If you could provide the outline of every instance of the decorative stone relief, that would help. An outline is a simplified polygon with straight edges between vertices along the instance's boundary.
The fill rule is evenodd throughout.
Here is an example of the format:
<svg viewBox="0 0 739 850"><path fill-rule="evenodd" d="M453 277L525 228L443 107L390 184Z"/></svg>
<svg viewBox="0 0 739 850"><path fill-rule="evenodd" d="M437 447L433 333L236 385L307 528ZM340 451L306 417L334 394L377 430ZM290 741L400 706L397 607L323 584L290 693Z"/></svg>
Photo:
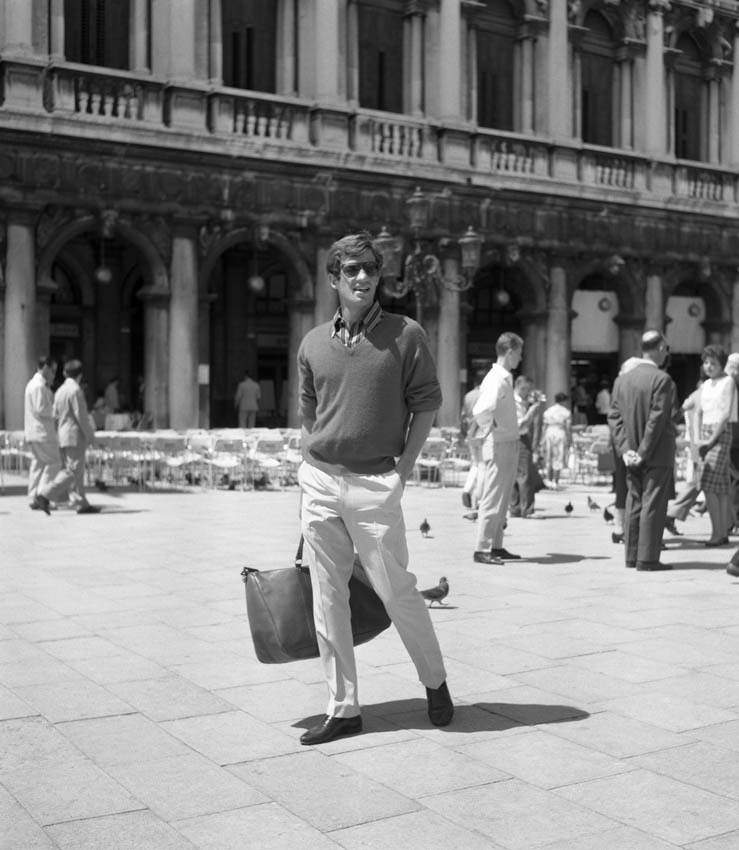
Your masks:
<svg viewBox="0 0 739 850"><path fill-rule="evenodd" d="M36 230L36 244L37 252L40 254L48 243L55 232L68 223L74 220L74 211L68 207L54 206L47 206L43 210L37 221Z"/></svg>

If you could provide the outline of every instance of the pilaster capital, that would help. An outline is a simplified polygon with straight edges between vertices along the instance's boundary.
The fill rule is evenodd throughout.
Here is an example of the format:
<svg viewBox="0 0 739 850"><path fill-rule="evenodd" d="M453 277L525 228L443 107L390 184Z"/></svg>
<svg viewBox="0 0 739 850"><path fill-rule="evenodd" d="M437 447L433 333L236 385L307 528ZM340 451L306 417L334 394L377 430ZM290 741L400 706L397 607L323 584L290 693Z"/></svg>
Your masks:
<svg viewBox="0 0 739 850"><path fill-rule="evenodd" d="M171 295L170 290L164 287L155 285L150 285L140 288L136 296L148 305L163 307L170 299Z"/></svg>
<svg viewBox="0 0 739 850"><path fill-rule="evenodd" d="M428 11L428 0L406 0L403 10L404 17L421 16L425 16Z"/></svg>

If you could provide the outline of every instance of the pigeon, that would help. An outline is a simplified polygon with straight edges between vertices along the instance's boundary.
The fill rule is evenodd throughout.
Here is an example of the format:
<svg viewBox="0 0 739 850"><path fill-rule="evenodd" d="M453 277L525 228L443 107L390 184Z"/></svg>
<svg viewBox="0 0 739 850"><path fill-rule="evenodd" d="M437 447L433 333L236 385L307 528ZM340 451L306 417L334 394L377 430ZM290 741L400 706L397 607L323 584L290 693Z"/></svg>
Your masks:
<svg viewBox="0 0 739 850"><path fill-rule="evenodd" d="M573 506L570 500L569 502L565 505L564 510L568 515L572 513L573 511Z"/></svg>
<svg viewBox="0 0 739 850"><path fill-rule="evenodd" d="M426 517L421 524L420 527L421 534L425 537L428 537L431 529L430 525Z"/></svg>
<svg viewBox="0 0 739 850"><path fill-rule="evenodd" d="M429 601L429 609L435 601L439 604L447 604L443 602L449 592L449 584L446 577L441 577L437 586L420 591L423 598Z"/></svg>
<svg viewBox="0 0 739 850"><path fill-rule="evenodd" d="M600 507L597 502L596 502L589 496L588 495L587 500L588 508L592 511L600 510Z"/></svg>
<svg viewBox="0 0 739 850"><path fill-rule="evenodd" d="M101 479L95 479L94 485L98 491L103 492L107 492L108 488L107 484Z"/></svg>
<svg viewBox="0 0 739 850"><path fill-rule="evenodd" d="M612 512L606 506L603 510L603 517L606 523L610 523L614 521L614 516Z"/></svg>

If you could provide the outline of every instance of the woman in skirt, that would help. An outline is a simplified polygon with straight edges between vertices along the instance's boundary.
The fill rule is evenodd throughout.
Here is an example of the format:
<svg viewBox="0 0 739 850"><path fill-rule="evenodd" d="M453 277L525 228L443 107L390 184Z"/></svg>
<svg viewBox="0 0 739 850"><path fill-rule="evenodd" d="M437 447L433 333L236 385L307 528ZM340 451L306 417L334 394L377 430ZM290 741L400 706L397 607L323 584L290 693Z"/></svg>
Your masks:
<svg viewBox="0 0 739 850"><path fill-rule="evenodd" d="M729 543L729 532L733 524L730 485L730 459L731 429L729 423L737 420L736 405L736 391L733 379L724 372L728 354L720 345L710 345L703 349L702 358L703 369L707 377L700 390L700 439L698 443L698 453L703 462L703 467L700 480L711 522L711 536L704 546L721 546Z"/></svg>

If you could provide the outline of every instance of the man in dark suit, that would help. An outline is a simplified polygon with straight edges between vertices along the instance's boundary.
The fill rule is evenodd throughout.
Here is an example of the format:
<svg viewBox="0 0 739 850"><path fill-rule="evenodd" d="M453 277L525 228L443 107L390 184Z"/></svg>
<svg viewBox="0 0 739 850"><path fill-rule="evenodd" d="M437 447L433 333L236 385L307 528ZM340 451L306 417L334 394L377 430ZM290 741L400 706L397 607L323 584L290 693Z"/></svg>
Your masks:
<svg viewBox="0 0 739 850"><path fill-rule="evenodd" d="M675 451L675 431L673 420L676 392L673 380L660 369L667 357L669 348L663 335L659 331L649 330L642 336L642 359L634 368L619 377L615 384L608 419L617 453L622 457L626 467L628 488L625 513L625 542L626 566L649 571L672 569L670 565L662 564L659 560L668 500L671 491Z"/></svg>

